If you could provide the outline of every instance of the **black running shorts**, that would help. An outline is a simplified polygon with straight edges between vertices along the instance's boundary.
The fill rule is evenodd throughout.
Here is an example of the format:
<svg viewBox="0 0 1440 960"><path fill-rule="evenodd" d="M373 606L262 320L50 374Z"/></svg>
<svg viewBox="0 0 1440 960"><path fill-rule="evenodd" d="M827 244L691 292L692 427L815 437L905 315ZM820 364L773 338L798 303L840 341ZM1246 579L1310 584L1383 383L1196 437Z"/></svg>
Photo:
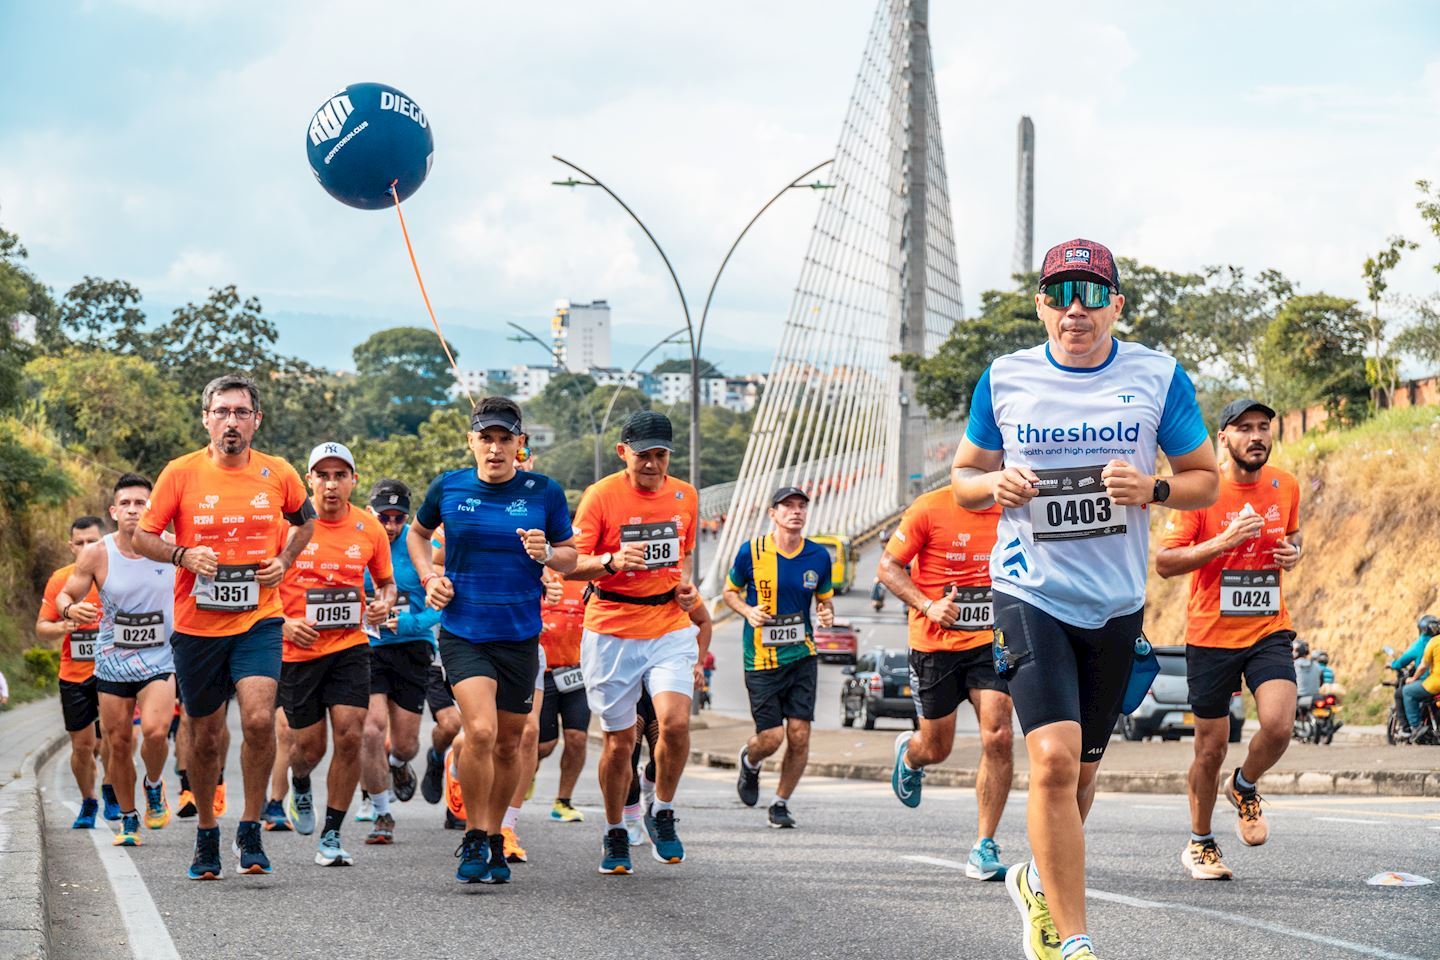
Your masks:
<svg viewBox="0 0 1440 960"><path fill-rule="evenodd" d="M351 706L368 709L370 690L370 647L364 643L309 660L283 663L279 688L279 699L290 727L297 730L310 726L324 718L330 706Z"/></svg>
<svg viewBox="0 0 1440 960"><path fill-rule="evenodd" d="M1191 711L1200 719L1216 719L1228 716L1231 697L1241 689L1242 678L1253 694L1261 684L1273 680L1286 680L1293 684L1297 679L1290 647L1297 634L1290 630L1281 630L1263 637L1247 647L1239 649L1214 648L1186 645L1186 661Z"/></svg>
<svg viewBox="0 0 1440 960"><path fill-rule="evenodd" d="M370 693L385 695L389 700L408 712L420 714L424 707L433 648L429 640L420 640L371 646Z"/></svg>
<svg viewBox="0 0 1440 960"><path fill-rule="evenodd" d="M962 702L968 700L971 691L990 690L1008 693L1007 685L995 672L991 646L987 645L964 651L909 651L911 684L921 717L927 720L940 720L954 713Z"/></svg>
<svg viewBox="0 0 1440 960"><path fill-rule="evenodd" d="M818 674L817 657L812 655L774 668L763 670L748 670L744 673L751 711L757 732L781 726L787 718L812 722L814 718Z"/></svg>
<svg viewBox="0 0 1440 960"><path fill-rule="evenodd" d="M496 709L506 712L528 714L532 708L539 661L538 637L517 641L499 641L473 642L453 634L442 628L439 635L439 644L446 677L452 689L467 680L477 677L488 677L496 682Z"/></svg>
<svg viewBox="0 0 1440 960"><path fill-rule="evenodd" d="M97 679L92 675L88 680L77 682L59 680L59 688L64 725L67 732L74 733L97 723L99 716Z"/></svg>
<svg viewBox="0 0 1440 960"><path fill-rule="evenodd" d="M591 714L585 688L581 686L560 694L554 682L552 671L546 670L544 677L545 685L540 717L539 743L548 743L559 738L560 730L587 732L590 724Z"/></svg>

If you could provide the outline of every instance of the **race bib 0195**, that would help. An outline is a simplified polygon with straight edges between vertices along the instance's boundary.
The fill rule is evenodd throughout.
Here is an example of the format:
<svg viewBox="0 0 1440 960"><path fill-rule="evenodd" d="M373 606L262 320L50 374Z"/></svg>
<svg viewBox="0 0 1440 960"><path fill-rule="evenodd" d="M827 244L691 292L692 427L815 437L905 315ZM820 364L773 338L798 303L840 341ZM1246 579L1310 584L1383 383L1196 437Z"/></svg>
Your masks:
<svg viewBox="0 0 1440 960"><path fill-rule="evenodd" d="M1279 614L1280 590L1280 572L1276 570L1222 570L1220 586L1220 616L1270 617Z"/></svg>
<svg viewBox="0 0 1440 960"><path fill-rule="evenodd" d="M807 638L803 614L791 614L776 617L769 623L760 628L761 641L764 647L783 647L804 644Z"/></svg>
<svg viewBox="0 0 1440 960"><path fill-rule="evenodd" d="M994 625L992 590L987 587L957 587L953 598L958 606L957 618L948 629L974 631L992 629Z"/></svg>
<svg viewBox="0 0 1440 960"><path fill-rule="evenodd" d="M231 613L252 611L258 608L259 586L256 576L259 565L220 565L213 577L196 576L192 592L198 609Z"/></svg>
<svg viewBox="0 0 1440 960"><path fill-rule="evenodd" d="M164 631L164 616L162 612L129 613L119 612L114 614L114 644L117 648L128 649L144 649L162 646L166 639Z"/></svg>
<svg viewBox="0 0 1440 960"><path fill-rule="evenodd" d="M640 543L644 545L644 560L647 571L678 565L681 559L681 543L677 526L672 520L650 523L621 525L621 544Z"/></svg>
<svg viewBox="0 0 1440 960"><path fill-rule="evenodd" d="M1101 480L1102 465L1082 468L1038 470L1034 471L1039 480L1038 493L1029 503L1033 539L1037 542L1070 540L1109 536L1127 533L1125 507L1112 501Z"/></svg>
<svg viewBox="0 0 1440 960"><path fill-rule="evenodd" d="M332 588L315 588L306 590L306 618L314 623L317 630L357 629L361 624L363 605L363 593L353 586Z"/></svg>

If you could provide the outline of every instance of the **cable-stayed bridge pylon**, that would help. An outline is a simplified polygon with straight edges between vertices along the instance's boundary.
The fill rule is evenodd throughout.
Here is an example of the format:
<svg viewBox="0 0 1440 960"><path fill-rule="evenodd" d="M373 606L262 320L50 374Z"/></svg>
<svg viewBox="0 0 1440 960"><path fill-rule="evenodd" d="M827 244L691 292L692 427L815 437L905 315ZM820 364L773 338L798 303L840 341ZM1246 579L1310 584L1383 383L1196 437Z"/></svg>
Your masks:
<svg viewBox="0 0 1440 960"><path fill-rule="evenodd" d="M706 593L715 593L740 543L765 531L770 494L779 486L794 484L813 497L808 531L852 535L875 525L945 478L959 435L959 424L931 419L915 399L913 379L892 357L900 353L932 355L962 318L961 293L928 30L928 0L879 0L840 135L831 176L837 187L823 195L796 289L718 543L700 577Z"/></svg>

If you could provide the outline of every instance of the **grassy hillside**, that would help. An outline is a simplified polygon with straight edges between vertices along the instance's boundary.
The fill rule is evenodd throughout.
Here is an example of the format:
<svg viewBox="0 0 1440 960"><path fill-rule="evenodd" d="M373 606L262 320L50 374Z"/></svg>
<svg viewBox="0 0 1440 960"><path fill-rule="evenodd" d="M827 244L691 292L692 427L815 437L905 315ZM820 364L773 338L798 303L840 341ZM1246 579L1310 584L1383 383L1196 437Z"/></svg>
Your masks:
<svg viewBox="0 0 1440 960"><path fill-rule="evenodd" d="M1381 649L1386 643L1400 650L1415 638L1414 622L1423 611L1440 613L1440 570L1433 566L1440 504L1440 407L1390 410L1354 429L1309 434L1277 447L1270 462L1294 473L1301 480L1304 556L1297 569L1286 577L1286 595L1298 634L1314 648L1328 651L1339 681L1347 687L1351 722L1379 722L1383 717L1390 690L1377 686L1383 677ZM1151 572L1146 617L1147 634L1157 643L1182 643L1188 578L1163 580Z"/></svg>

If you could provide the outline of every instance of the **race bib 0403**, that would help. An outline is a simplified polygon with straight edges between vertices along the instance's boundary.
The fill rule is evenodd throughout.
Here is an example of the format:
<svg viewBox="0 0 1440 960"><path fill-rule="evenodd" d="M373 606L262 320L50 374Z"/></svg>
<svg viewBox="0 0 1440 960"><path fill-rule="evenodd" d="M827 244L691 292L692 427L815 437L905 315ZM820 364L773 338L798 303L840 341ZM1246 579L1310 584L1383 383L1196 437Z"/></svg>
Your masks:
<svg viewBox="0 0 1440 960"><path fill-rule="evenodd" d="M1039 479L1038 494L1029 503L1033 539L1037 542L1073 540L1124 534L1127 530L1125 507L1112 501L1101 480L1102 465L1082 468L1038 470L1034 471Z"/></svg>
<svg viewBox="0 0 1440 960"><path fill-rule="evenodd" d="M807 637L803 614L791 614L776 617L760 629L761 641L764 647L781 647L798 645L807 642Z"/></svg>
<svg viewBox="0 0 1440 960"><path fill-rule="evenodd" d="M1279 614L1280 592L1280 572L1276 570L1222 570L1220 586L1220 616L1270 617Z"/></svg>
<svg viewBox="0 0 1440 960"><path fill-rule="evenodd" d="M96 658L98 643L98 629L75 630L70 635L70 642L71 660L79 662L93 662Z"/></svg>
<svg viewBox="0 0 1440 960"><path fill-rule="evenodd" d="M621 525L621 544L640 543L644 545L644 561L648 570L676 566L681 561L681 543L677 525L671 521L649 523Z"/></svg>
<svg viewBox="0 0 1440 960"><path fill-rule="evenodd" d="M114 614L114 644L117 648L128 649L144 649L162 646L166 642L163 612L130 613L118 612Z"/></svg>
<svg viewBox="0 0 1440 960"><path fill-rule="evenodd" d="M198 609L231 613L252 611L258 608L259 586L256 576L259 565L220 565L213 577L196 576L192 592Z"/></svg>
<svg viewBox="0 0 1440 960"><path fill-rule="evenodd" d="M314 623L317 630L357 629L360 625L363 608L363 593L357 588L349 587L315 588L306 590L306 618Z"/></svg>
<svg viewBox="0 0 1440 960"><path fill-rule="evenodd" d="M957 587L954 596L958 609L955 621L948 629L974 631L992 629L994 625L992 590L987 587Z"/></svg>

